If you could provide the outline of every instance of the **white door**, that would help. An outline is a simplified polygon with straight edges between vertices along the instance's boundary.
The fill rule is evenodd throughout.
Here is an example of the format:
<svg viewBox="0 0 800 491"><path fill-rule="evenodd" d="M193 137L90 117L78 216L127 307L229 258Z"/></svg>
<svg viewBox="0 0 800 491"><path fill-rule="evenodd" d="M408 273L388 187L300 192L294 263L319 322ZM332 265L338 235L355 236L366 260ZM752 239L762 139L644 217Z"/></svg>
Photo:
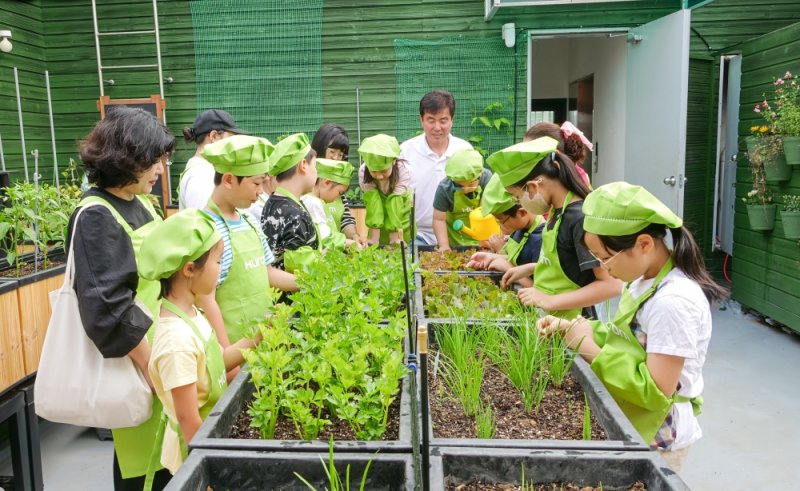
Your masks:
<svg viewBox="0 0 800 491"><path fill-rule="evenodd" d="M683 212L683 201L688 83L690 11L685 9L631 30L628 35L625 134L625 181L645 187L680 216Z"/></svg>

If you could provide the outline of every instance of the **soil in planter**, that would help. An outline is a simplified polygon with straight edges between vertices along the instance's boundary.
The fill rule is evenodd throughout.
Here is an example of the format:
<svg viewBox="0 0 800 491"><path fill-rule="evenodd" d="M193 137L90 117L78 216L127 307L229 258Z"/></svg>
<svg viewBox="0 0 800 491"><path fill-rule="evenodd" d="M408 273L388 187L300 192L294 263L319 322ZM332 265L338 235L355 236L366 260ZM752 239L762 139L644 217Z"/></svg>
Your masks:
<svg viewBox="0 0 800 491"><path fill-rule="evenodd" d="M327 426L320 431L318 440L328 441L331 437L338 441L357 441L355 434L346 421L330 416L327 411L323 411L323 417L330 419L332 424ZM240 439L261 439L261 434L259 429L250 426L251 418L248 411L252 403L252 397L247 404L247 409L241 412L230 431L229 438ZM385 441L395 440L399 439L400 402L401 394L399 392L389 408L386 431L383 437ZM278 419L275 431L274 440L299 440L296 428L290 419L282 415Z"/></svg>
<svg viewBox="0 0 800 491"><path fill-rule="evenodd" d="M0 271L0 277L5 278L16 278L32 274L36 272L40 272L45 270L40 262L38 268L32 263L27 263L22 265L17 275L17 269L13 267L7 270ZM52 260L48 262L48 270L65 264L65 261L59 260L60 261Z"/></svg>
<svg viewBox="0 0 800 491"><path fill-rule="evenodd" d="M524 488L527 491L646 491L647 487L642 481L638 481L628 486L610 486L604 485L595 487L593 486L582 486L569 483L558 483L536 484L531 487L529 486ZM491 484L478 481L470 481L472 482L461 484L451 484L446 487L446 491L521 491L523 488L520 484L499 483Z"/></svg>
<svg viewBox="0 0 800 491"><path fill-rule="evenodd" d="M429 271L473 271L473 269L465 267L470 258L478 249L469 249L471 250L457 251L452 250L442 251L420 252L420 268Z"/></svg>
<svg viewBox="0 0 800 491"><path fill-rule="evenodd" d="M430 318L445 318L458 317L499 319L510 318L522 312L522 307L514 291L501 289L491 278L483 276L460 276L454 273L438 275L428 273L423 275L422 281L423 303L425 310L425 315Z"/></svg>
<svg viewBox="0 0 800 491"><path fill-rule="evenodd" d="M548 385L538 412L534 410L529 414L525 412L521 395L502 372L487 360L483 384L481 390L481 397L484 402L490 401L496 418L495 439L571 440L583 440L583 418L584 394L580 385L569 373L560 389ZM466 416L459 401L452 396L440 376L433 378L434 363L429 363L428 377L429 383L429 402L434 436L438 438L477 438L475 419ZM607 440L607 435L592 414L592 440Z"/></svg>

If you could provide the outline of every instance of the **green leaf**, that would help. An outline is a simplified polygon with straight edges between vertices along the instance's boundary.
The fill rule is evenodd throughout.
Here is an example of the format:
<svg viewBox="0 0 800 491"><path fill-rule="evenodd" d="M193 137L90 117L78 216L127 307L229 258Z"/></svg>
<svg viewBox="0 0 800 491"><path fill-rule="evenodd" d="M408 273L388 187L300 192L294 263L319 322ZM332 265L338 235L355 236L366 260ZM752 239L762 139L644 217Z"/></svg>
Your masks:
<svg viewBox="0 0 800 491"><path fill-rule="evenodd" d="M492 128L492 124L490 121L489 117L485 116L480 116L479 119L483 124L485 126L489 128Z"/></svg>

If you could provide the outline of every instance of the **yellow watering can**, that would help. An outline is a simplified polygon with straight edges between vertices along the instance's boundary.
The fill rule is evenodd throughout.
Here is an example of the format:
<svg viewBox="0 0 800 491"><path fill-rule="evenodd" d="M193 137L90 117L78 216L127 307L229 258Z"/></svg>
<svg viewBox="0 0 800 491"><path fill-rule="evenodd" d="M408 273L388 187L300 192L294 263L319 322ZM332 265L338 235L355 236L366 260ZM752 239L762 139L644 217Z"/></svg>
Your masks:
<svg viewBox="0 0 800 491"><path fill-rule="evenodd" d="M493 215L483 216L480 206L470 212L469 217L470 223L470 227L465 226L462 220L458 219L453 222L452 227L454 231L461 231L476 240L481 241L488 240L492 235L502 234L501 228Z"/></svg>

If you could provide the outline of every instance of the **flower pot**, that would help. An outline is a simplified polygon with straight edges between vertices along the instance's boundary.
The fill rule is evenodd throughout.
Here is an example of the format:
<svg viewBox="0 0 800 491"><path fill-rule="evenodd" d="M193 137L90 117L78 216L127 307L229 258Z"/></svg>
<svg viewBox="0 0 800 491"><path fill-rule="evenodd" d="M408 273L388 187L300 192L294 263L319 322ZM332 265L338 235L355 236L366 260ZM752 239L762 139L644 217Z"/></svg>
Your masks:
<svg viewBox="0 0 800 491"><path fill-rule="evenodd" d="M780 211L781 219L785 238L793 240L797 240L800 239L800 212Z"/></svg>
<svg viewBox="0 0 800 491"><path fill-rule="evenodd" d="M771 183L787 181L791 179L792 169L787 163L786 157L783 155L778 155L772 160L764 164L765 177L766 181Z"/></svg>
<svg viewBox="0 0 800 491"><path fill-rule="evenodd" d="M746 147L748 154L750 154L754 153L757 147L758 141L759 143L760 138L752 136L747 136L749 137L745 137L745 141Z"/></svg>
<svg viewBox="0 0 800 491"><path fill-rule="evenodd" d="M774 227L776 208L776 204L770 204L766 205L747 205L748 218L749 218L751 230L760 231L771 231Z"/></svg>
<svg viewBox="0 0 800 491"><path fill-rule="evenodd" d="M787 164L791 166L800 165L800 136L785 136L782 138L783 148Z"/></svg>

